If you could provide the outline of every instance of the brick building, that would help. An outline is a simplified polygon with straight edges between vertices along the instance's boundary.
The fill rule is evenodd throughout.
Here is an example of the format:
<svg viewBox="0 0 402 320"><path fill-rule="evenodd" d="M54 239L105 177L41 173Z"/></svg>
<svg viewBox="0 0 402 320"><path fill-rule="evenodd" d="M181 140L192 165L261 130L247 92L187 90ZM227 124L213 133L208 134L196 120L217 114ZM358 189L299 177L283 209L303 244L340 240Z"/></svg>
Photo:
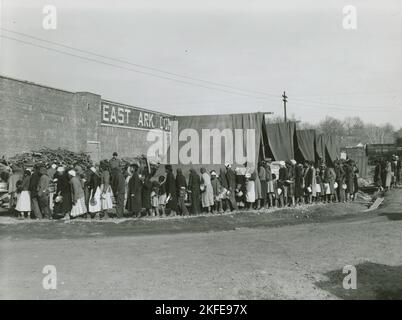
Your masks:
<svg viewBox="0 0 402 320"><path fill-rule="evenodd" d="M172 116L165 114L114 102L102 99L100 95L87 92L70 92L7 77L0 76L0 155L10 156L44 147L55 148L61 147L77 152L82 151L90 154L94 161L105 158L110 158L112 153L116 151L122 156L137 156L147 153L148 147L153 143L147 141L147 136L150 131L159 131L169 134Z"/></svg>

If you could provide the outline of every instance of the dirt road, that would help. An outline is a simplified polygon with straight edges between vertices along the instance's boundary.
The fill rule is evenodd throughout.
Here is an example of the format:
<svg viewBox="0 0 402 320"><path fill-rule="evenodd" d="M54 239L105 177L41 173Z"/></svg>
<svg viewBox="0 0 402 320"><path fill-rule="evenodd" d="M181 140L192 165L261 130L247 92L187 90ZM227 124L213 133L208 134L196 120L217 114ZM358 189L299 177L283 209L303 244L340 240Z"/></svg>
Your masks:
<svg viewBox="0 0 402 320"><path fill-rule="evenodd" d="M244 299L326 299L349 298L402 298L402 221L394 204L402 199L402 189L389 194L385 209L371 214L357 213L359 207L346 206L353 214L344 213L336 219L318 219L309 221L298 210L290 221L304 217L305 223L276 223L282 219L260 220L271 214L254 215L261 225L250 225L243 218L242 223L232 223L229 228L209 229L205 227L209 217L201 218L203 228L194 230L186 229L190 222L180 222L177 233L172 229L177 223L171 221L113 224L113 228L98 223L76 222L65 225L61 223L30 223L32 232L26 232L26 224L4 224L0 226L0 298L17 299ZM357 266L357 290L346 290L342 288L342 268L346 265ZM57 290L45 290L41 283L45 276L42 272L45 265L55 266L57 271ZM143 227L147 225L169 225L163 232L152 232L152 228ZM316 209L324 212L332 209L330 205ZM307 209L303 214L309 216L315 209ZM228 216L226 220L235 220L239 218ZM146 233L134 232L145 228Z"/></svg>

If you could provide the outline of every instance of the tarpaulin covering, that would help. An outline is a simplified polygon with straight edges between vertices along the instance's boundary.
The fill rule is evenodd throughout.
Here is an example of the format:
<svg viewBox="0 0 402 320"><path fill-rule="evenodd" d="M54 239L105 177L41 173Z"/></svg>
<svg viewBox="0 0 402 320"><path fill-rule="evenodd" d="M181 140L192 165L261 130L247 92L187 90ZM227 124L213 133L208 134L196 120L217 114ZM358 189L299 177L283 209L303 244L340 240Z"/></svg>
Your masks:
<svg viewBox="0 0 402 320"><path fill-rule="evenodd" d="M296 124L293 122L286 123L282 123L266 124L266 130L268 141L269 147L271 150L275 160L277 161L294 159L294 137L296 128Z"/></svg>
<svg viewBox="0 0 402 320"><path fill-rule="evenodd" d="M175 166L177 165L182 168L184 173L187 173L190 167L197 169L204 167L208 170L219 170L227 162L235 166L242 166L247 160L250 165L255 166L258 161L261 139L261 133L263 125L263 113L248 113L246 114L206 115L198 116L178 116L175 118L177 126L175 129L175 122L172 123L171 140L167 158L167 162ZM178 141L176 145L174 141Z"/></svg>
<svg viewBox="0 0 402 320"><path fill-rule="evenodd" d="M318 136L317 135L316 144L316 148L317 154L320 158L326 162L332 162L338 158L340 154L340 150L337 138L336 137L331 135L322 134Z"/></svg>
<svg viewBox="0 0 402 320"><path fill-rule="evenodd" d="M300 152L303 158L303 160L311 161L315 161L315 154L316 134L314 129L310 129L306 130L296 130L297 141L297 145Z"/></svg>

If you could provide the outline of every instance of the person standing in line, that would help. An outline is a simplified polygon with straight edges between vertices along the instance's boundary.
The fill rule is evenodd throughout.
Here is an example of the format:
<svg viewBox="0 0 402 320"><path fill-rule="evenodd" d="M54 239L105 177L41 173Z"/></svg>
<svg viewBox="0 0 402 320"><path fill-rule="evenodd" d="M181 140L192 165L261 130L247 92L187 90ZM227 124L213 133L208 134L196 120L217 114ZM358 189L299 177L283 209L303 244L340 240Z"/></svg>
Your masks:
<svg viewBox="0 0 402 320"><path fill-rule="evenodd" d="M226 171L224 168L220 168L220 170L218 178L221 188L221 197L220 195L221 200L222 210L225 211L230 211L230 206L228 202L228 189L229 189L227 180L226 175Z"/></svg>
<svg viewBox="0 0 402 320"><path fill-rule="evenodd" d="M191 214L196 215L200 214L201 213L200 198L200 191L201 179L197 172L196 172L194 168L190 168L189 182L188 187L190 195L191 207Z"/></svg>
<svg viewBox="0 0 402 320"><path fill-rule="evenodd" d="M388 190L390 189L392 180L392 170L391 163L390 161L386 161L385 171L386 175L385 184L385 189Z"/></svg>
<svg viewBox="0 0 402 320"><path fill-rule="evenodd" d="M212 208L214 204L213 190L210 177L205 168L201 168L200 170L201 176L201 188L203 189L201 194L202 206L204 208L207 210L207 213L210 213Z"/></svg>
<svg viewBox="0 0 402 320"><path fill-rule="evenodd" d="M19 212L19 217L24 218L26 213L28 218L29 218L31 210L31 201L29 191L30 178L31 174L29 170L25 170L23 176L22 181L18 179L19 190L16 190L17 194L17 196L16 211Z"/></svg>
<svg viewBox="0 0 402 320"><path fill-rule="evenodd" d="M301 163L297 163L295 167L294 172L294 189L295 203L298 204L303 204L304 200L304 188L303 183L304 185L303 176L303 166Z"/></svg>
<svg viewBox="0 0 402 320"><path fill-rule="evenodd" d="M285 161L280 161L279 177L278 182L278 188L282 190L281 194L279 196L281 207L287 206L288 190L287 179L288 181L288 169L287 169Z"/></svg>
<svg viewBox="0 0 402 320"><path fill-rule="evenodd" d="M267 188L267 208L276 206L275 205L275 201L273 198L274 193L275 195L274 181L273 181L271 165L272 160L271 158L267 158L265 161L266 180Z"/></svg>
<svg viewBox="0 0 402 320"><path fill-rule="evenodd" d="M177 215L177 194L175 176L174 178L173 170L171 165L167 165L165 166L166 174L166 184L165 182L167 198L166 199L167 203L166 204L167 209L171 209L170 210L169 216L173 217Z"/></svg>
<svg viewBox="0 0 402 320"><path fill-rule="evenodd" d="M305 185L307 197L307 203L312 204L315 199L316 185L316 183L315 170L313 165L312 162L308 162L308 166L306 170L304 180L305 178Z"/></svg>
<svg viewBox="0 0 402 320"><path fill-rule="evenodd" d="M258 165L258 175L261 187L261 191L260 208L265 208L267 203L267 187L266 174L266 170L264 165L264 161L260 161Z"/></svg>
<svg viewBox="0 0 402 320"><path fill-rule="evenodd" d="M118 218L122 218L124 215L124 211L125 205L124 201L125 201L126 188L126 184L124 176L121 170L117 173L116 178L116 206L116 214Z"/></svg>
<svg viewBox="0 0 402 320"><path fill-rule="evenodd" d="M81 216L87 213L87 209L85 203L85 196L81 181L80 180L77 176L77 174L75 170L71 170L67 173L69 174L72 193L72 209L70 215L75 218L76 217ZM66 215L65 219L69 219L67 215Z"/></svg>
<svg viewBox="0 0 402 320"><path fill-rule="evenodd" d="M157 181L152 181L151 201L152 208L151 215L154 216L159 216L159 182Z"/></svg>
<svg viewBox="0 0 402 320"><path fill-rule="evenodd" d="M56 192L54 196L55 200L54 215L62 214L64 218L68 218L72 209L72 192L69 177L63 166L58 167L56 172L57 180Z"/></svg>
<svg viewBox="0 0 402 320"><path fill-rule="evenodd" d="M178 210L181 215L185 216L189 214L186 206L185 203L187 192L187 183L185 178L180 168L178 168L176 172L176 189L178 193Z"/></svg>
<svg viewBox="0 0 402 320"><path fill-rule="evenodd" d="M354 161L352 162L353 174L354 189L353 196L353 200L355 200L356 199L356 195L359 189L358 179L359 177L359 170L355 162Z"/></svg>
<svg viewBox="0 0 402 320"><path fill-rule="evenodd" d="M88 211L91 216L91 218L95 218L97 215L100 219L99 215L101 210L101 179L99 175L98 168L94 167L90 167L91 174L89 180L87 184L88 185L89 199L88 203L89 205Z"/></svg>
<svg viewBox="0 0 402 320"><path fill-rule="evenodd" d="M347 187L346 190L346 201L352 200L351 199L351 195L353 195L354 191L354 180L353 167L352 167L350 159L349 158L346 162L345 167L345 182Z"/></svg>
<svg viewBox="0 0 402 320"><path fill-rule="evenodd" d="M132 176L129 182L128 187L128 197L126 207L126 209L130 212L131 216L138 218L141 216L142 204L142 184L138 172L140 167L136 164L132 164Z"/></svg>
<svg viewBox="0 0 402 320"><path fill-rule="evenodd" d="M217 212L218 213L223 213L222 204L222 187L219 179L218 178L215 170L210 171L211 179L211 183L213 191L214 200L214 204L212 212L213 213Z"/></svg>
<svg viewBox="0 0 402 320"><path fill-rule="evenodd" d="M151 201L152 183L150 180L150 174L146 171L145 174L142 186L142 208L145 209L146 216L151 216L151 208L152 210Z"/></svg>
<svg viewBox="0 0 402 320"><path fill-rule="evenodd" d="M42 219L42 214L39 206L38 197L38 187L40 176L40 166L41 165L37 164L34 167L34 171L31 176L29 188L31 200L31 218L40 219Z"/></svg>
<svg viewBox="0 0 402 320"><path fill-rule="evenodd" d="M246 198L246 210L254 209L253 208L253 204L254 204L256 200L255 187L255 182L252 178L252 173L248 172L246 172L245 174L245 178Z"/></svg>
<svg viewBox="0 0 402 320"><path fill-rule="evenodd" d="M288 171L288 178L287 182L288 188L288 200L294 208L295 204L296 206L295 197L295 168L297 163L296 162L293 158L292 160L288 161L286 166Z"/></svg>
<svg viewBox="0 0 402 320"><path fill-rule="evenodd" d="M121 170L122 165L121 161L118 157L118 153L116 152L114 152L111 159L109 160L110 178L110 184L114 195L116 194L117 190L117 176L118 174Z"/></svg>
<svg viewBox="0 0 402 320"><path fill-rule="evenodd" d="M112 189L110 183L110 174L109 172L107 163L103 162L100 166L101 174L101 209L103 213L103 216L106 220L109 216L108 214L109 210L113 209L112 193Z"/></svg>
<svg viewBox="0 0 402 320"><path fill-rule="evenodd" d="M50 178L47 174L47 171L45 167L41 167L40 172L40 177L39 179L37 193L38 191L38 201L40 209L44 217L48 219L52 219L51 214L49 206L49 190Z"/></svg>
<svg viewBox="0 0 402 320"><path fill-rule="evenodd" d="M228 188L229 186L228 192L229 190L228 195L230 206L232 211L234 210L238 210L238 208L235 196L236 196L236 185L237 187L236 180L236 174L234 170L232 168L230 164L225 164L226 170L226 178L228 182Z"/></svg>
<svg viewBox="0 0 402 320"><path fill-rule="evenodd" d="M252 163L251 168L252 166L251 173L251 178L254 182L254 188L255 200L253 205L256 210L261 210L262 194L261 182L259 178L258 165L256 168Z"/></svg>
<svg viewBox="0 0 402 320"><path fill-rule="evenodd" d="M13 166L12 169L12 173L8 179L8 191L10 198L9 205L10 211L14 210L17 202L17 182L22 180L23 176L22 173L22 169L18 168L17 166Z"/></svg>
<svg viewBox="0 0 402 320"><path fill-rule="evenodd" d="M159 183L158 188L159 193L157 194L159 195L158 200L159 207L161 214L160 216L162 217L166 217L166 210L165 212L166 204L166 197L167 199L166 190L166 179L165 177L161 175L158 179Z"/></svg>

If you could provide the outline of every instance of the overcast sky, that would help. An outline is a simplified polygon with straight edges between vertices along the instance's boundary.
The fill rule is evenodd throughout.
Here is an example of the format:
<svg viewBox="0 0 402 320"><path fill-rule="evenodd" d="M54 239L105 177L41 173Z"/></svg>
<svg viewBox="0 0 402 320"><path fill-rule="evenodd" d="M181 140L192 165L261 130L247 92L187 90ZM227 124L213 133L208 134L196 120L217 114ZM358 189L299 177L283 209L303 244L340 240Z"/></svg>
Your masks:
<svg viewBox="0 0 402 320"><path fill-rule="evenodd" d="M286 0L134 0L130 1L78 0L1 0L1 40L0 74L72 91L86 91L101 94L102 98L177 115L271 111L280 116L283 110L280 96L285 89L289 98L288 114L309 122L317 122L327 115L336 117L359 116L365 121L379 124L389 122L399 128L402 124L402 0L352 0L348 1ZM132 63L136 66L75 51L3 30L11 30ZM45 15L41 12L46 4L56 5L57 13L57 30L46 30L41 26ZM341 11L346 4L357 8L357 30L345 30L342 25L344 15ZM3 36L11 37L105 63L89 61L8 39ZM220 85L183 78L178 75L214 82ZM137 65L169 72L165 73L141 67Z"/></svg>

